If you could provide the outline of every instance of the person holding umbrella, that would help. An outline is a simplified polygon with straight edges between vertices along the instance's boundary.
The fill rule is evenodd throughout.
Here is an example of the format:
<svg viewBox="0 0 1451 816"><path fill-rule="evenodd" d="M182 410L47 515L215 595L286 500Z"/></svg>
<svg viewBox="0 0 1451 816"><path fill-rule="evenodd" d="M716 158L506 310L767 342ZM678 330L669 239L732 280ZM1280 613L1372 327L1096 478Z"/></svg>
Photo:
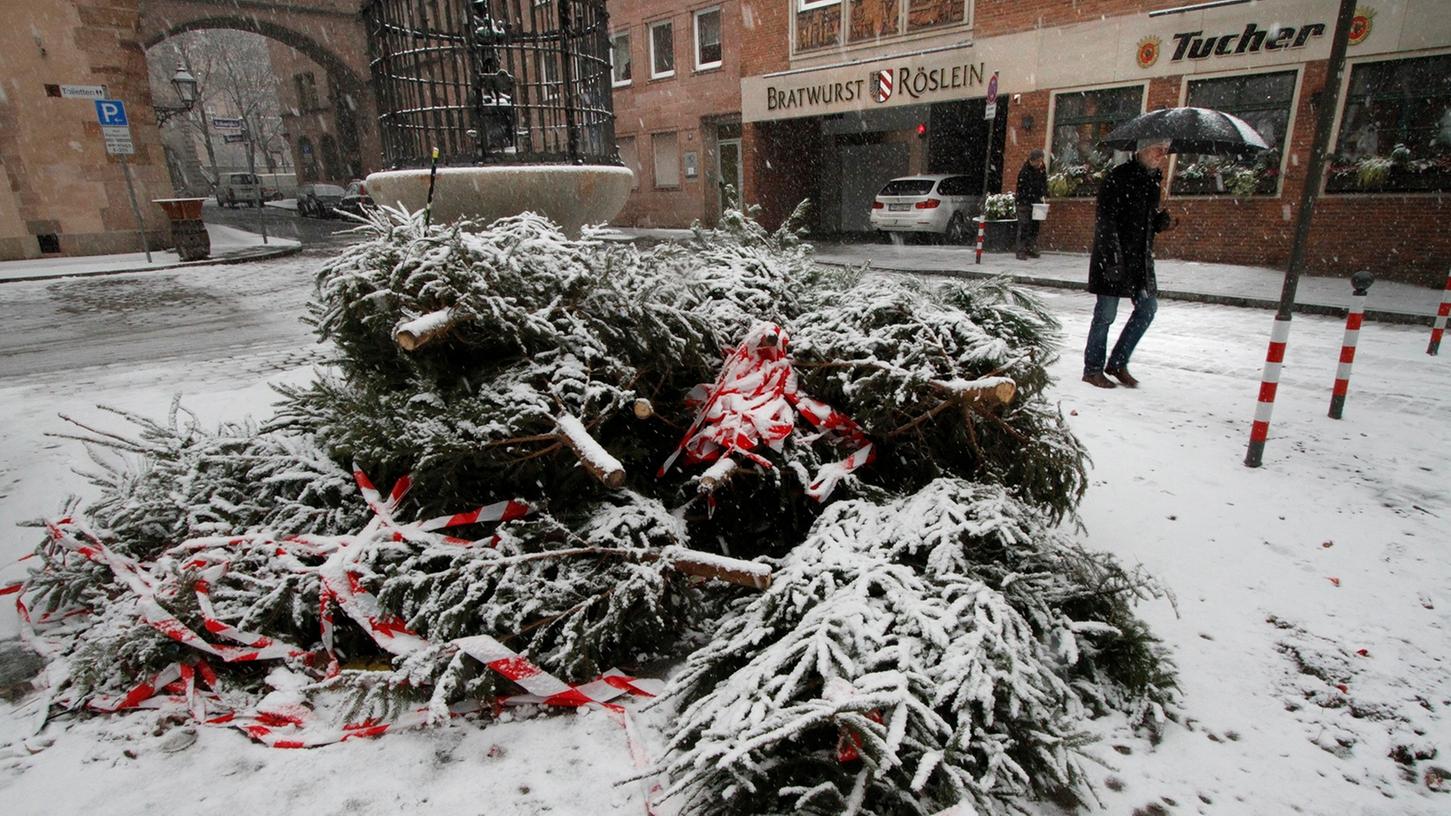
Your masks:
<svg viewBox="0 0 1451 816"><path fill-rule="evenodd" d="M1083 381L1101 388L1117 387L1111 376L1130 389L1140 383L1128 370L1129 359L1154 318L1158 304L1153 249L1155 235L1178 224L1160 206L1163 166L1169 152L1184 152L1246 155L1269 148L1259 134L1241 119L1219 111L1192 107L1162 109L1143 114L1113 130L1102 143L1116 150L1134 150L1135 158L1107 172L1097 198L1095 226L1089 271L1089 291L1097 297L1085 348ZM1108 332L1115 318L1121 297L1131 298L1135 306L1111 353L1107 349Z"/></svg>
<svg viewBox="0 0 1451 816"><path fill-rule="evenodd" d="M1156 234L1172 227L1168 212L1159 207L1162 170L1172 140L1149 138L1138 141L1134 160L1122 163L1107 173L1097 197L1094 238L1089 270L1089 292L1097 296L1086 346L1083 381L1104 389L1117 387L1108 374L1132 389L1139 383L1128 370L1129 359L1154 318L1157 307L1157 284L1154 271L1153 245ZM1107 338L1122 297L1132 298L1134 308L1110 355L1107 351Z"/></svg>

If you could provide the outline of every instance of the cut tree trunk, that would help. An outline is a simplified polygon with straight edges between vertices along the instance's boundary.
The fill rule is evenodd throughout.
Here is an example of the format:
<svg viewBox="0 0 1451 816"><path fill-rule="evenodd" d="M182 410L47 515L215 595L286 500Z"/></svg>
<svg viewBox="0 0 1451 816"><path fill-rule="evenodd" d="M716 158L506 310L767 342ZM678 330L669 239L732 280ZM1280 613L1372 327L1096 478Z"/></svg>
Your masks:
<svg viewBox="0 0 1451 816"><path fill-rule="evenodd" d="M619 489L625 482L626 473L621 463L604 449L589 433L582 422L577 418L567 414L556 418L556 422L559 428L561 441L573 451L587 471L603 484L612 489Z"/></svg>
<svg viewBox="0 0 1451 816"><path fill-rule="evenodd" d="M454 324L454 317L451 309L442 309L399 324L394 329L394 341L405 351L411 352L448 335L452 331Z"/></svg>

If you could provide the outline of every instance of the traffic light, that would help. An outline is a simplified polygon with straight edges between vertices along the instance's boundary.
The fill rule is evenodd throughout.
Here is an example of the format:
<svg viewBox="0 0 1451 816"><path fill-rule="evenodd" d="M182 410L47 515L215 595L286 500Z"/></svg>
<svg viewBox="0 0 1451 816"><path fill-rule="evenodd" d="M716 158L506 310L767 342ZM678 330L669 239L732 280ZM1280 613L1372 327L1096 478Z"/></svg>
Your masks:
<svg viewBox="0 0 1451 816"><path fill-rule="evenodd" d="M916 134L919 139L925 139L927 135L927 124L924 122L919 122L916 126Z"/></svg>

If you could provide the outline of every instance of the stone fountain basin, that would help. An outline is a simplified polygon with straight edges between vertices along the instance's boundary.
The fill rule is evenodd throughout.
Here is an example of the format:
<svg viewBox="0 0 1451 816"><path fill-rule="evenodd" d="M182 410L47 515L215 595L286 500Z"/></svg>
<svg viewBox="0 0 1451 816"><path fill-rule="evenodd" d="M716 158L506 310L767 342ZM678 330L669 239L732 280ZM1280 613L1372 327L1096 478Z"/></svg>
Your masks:
<svg viewBox="0 0 1451 816"><path fill-rule="evenodd" d="M433 223L444 223L464 217L488 221L529 211L548 217L570 235L577 236L583 225L609 222L624 205L633 185L633 174L628 168L603 165L525 165L438 168L432 212ZM429 173L427 168L376 172L366 178L367 191L377 205L403 206L411 211L422 210L427 200Z"/></svg>

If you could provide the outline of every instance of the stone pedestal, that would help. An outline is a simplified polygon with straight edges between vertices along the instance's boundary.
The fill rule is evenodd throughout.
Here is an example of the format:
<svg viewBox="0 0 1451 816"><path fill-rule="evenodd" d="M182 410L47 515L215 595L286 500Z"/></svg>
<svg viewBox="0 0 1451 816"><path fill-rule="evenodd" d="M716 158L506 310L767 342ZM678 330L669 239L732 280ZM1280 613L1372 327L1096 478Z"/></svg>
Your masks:
<svg viewBox="0 0 1451 816"><path fill-rule="evenodd" d="M559 225L568 235L577 235L584 224L606 223L623 207L633 184L633 172L623 167L600 165L531 165L521 166L450 167L438 169L432 212L433 223L444 223L464 217L486 222L527 211L541 214ZM368 192L377 205L402 206L414 212L425 207L430 172L426 169L384 171L369 175L366 181Z"/></svg>

